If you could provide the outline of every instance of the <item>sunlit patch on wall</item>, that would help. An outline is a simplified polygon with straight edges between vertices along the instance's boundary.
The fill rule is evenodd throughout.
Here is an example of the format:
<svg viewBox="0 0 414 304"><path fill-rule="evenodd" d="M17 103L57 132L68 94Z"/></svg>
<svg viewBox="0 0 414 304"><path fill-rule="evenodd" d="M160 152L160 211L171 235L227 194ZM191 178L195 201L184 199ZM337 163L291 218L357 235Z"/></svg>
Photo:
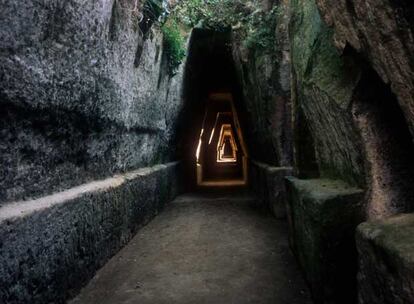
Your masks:
<svg viewBox="0 0 414 304"><path fill-rule="evenodd" d="M196 157L197 163L199 162L200 154L202 143L202 138L204 131L204 129L202 129L200 133L199 141L198 144L196 152Z"/></svg>

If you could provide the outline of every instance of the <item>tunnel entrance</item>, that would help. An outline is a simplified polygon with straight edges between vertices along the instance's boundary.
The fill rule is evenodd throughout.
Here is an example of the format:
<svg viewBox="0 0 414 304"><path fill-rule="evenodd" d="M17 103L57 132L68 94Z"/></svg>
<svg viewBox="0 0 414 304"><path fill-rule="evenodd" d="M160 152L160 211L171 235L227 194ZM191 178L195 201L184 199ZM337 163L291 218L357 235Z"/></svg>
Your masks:
<svg viewBox="0 0 414 304"><path fill-rule="evenodd" d="M247 180L247 153L244 141L243 136L231 93L213 93L208 96L207 104L196 152L196 160L197 182L197 186L226 186L245 185Z"/></svg>
<svg viewBox="0 0 414 304"><path fill-rule="evenodd" d="M245 117L243 106L241 89L234 64L231 41L231 31L224 31L220 32L202 29L194 29L191 35L185 73L183 96L185 103L182 121L180 128L181 140L178 146L178 157L183 160L186 190L191 190L198 187L219 186L243 186L247 184L248 174L248 153L243 132Z"/></svg>

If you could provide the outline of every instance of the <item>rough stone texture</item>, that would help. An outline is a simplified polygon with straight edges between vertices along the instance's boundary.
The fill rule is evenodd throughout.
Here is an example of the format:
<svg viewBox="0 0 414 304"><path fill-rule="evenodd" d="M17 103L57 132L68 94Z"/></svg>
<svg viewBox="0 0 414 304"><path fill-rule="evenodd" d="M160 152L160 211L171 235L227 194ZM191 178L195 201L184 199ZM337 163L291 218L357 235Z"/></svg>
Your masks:
<svg viewBox="0 0 414 304"><path fill-rule="evenodd" d="M290 32L294 92L293 97L295 116L296 165L300 174L305 165L313 162L312 154L306 151L314 149L320 176L343 179L349 183L366 189L366 212L368 217L373 219L414 210L412 183L414 172L413 153L412 122L413 56L413 45L412 25L408 22L413 20L413 5L403 1L370 1L290 0L291 15ZM301 128L306 124L309 129L309 137ZM303 141L303 135L313 139L308 143Z"/></svg>
<svg viewBox="0 0 414 304"><path fill-rule="evenodd" d="M414 158L413 160L414 150L413 140L402 111L395 96L372 69L371 72L364 72L355 94L352 109L354 119L363 139L367 171L366 175L367 179L367 218L376 219L400 213L414 212Z"/></svg>
<svg viewBox="0 0 414 304"><path fill-rule="evenodd" d="M335 34L334 39L336 47L342 52L348 45L366 57L385 83L389 83L393 91L397 96L411 129L411 133L414 134L414 37L414 2L407 0L365 0L361 1L349 0L316 0L327 24L333 27Z"/></svg>
<svg viewBox="0 0 414 304"><path fill-rule="evenodd" d="M247 49L237 36L237 31L233 36L233 55L238 75L243 92L244 102L243 106L247 116L246 130L249 136L248 140L250 147L257 147L251 151L251 158L277 166L291 166L293 162L291 116L290 85L290 65L288 29L288 11L285 4L280 3L280 12L274 29L276 37L274 49L270 52Z"/></svg>
<svg viewBox="0 0 414 304"><path fill-rule="evenodd" d="M145 224L178 194L180 188L178 182L178 163L169 163L139 170L81 187L71 192L65 192L35 201L3 206L0 210L0 303L65 303L65 299L75 294L109 258L128 242L140 226Z"/></svg>
<svg viewBox="0 0 414 304"><path fill-rule="evenodd" d="M276 220L266 212L250 207L255 198L239 190L238 192L231 191L211 193L185 194L169 204L163 213L158 216L138 233L131 242L102 268L88 285L70 304L119 304L123 303L158 304L164 303L177 304L227 304L231 303L244 304L250 303L261 304L311 304L310 295L288 245L286 222Z"/></svg>
<svg viewBox="0 0 414 304"><path fill-rule="evenodd" d="M397 304L409 304L414 303L414 280L413 276L414 270L414 214L404 214L377 221L366 222L358 226L357 233L357 245L359 256L359 268L358 272L359 294L359 304L369 304L373 303L380 304L390 303Z"/></svg>
<svg viewBox="0 0 414 304"><path fill-rule="evenodd" d="M291 14L290 29L291 51L294 89L293 100L295 113L303 112L303 117L306 121L315 146L296 147L297 151L315 149L315 154L321 177L337 178L342 179L351 184L363 186L365 182L364 171L364 164L360 137L353 123L350 108L354 91L359 81L360 70L351 62L347 62L341 58L333 43L332 32L321 19L318 9L314 1L302 0L290 0L290 7ZM296 125L302 122L295 121ZM295 133L301 131L296 129Z"/></svg>
<svg viewBox="0 0 414 304"><path fill-rule="evenodd" d="M174 136L176 118L181 108L181 71L171 80L163 67L162 36L156 26L149 31L145 40L138 23L138 14L132 12L134 2L125 0L63 1L15 1L7 0L2 2L0 13L0 103L2 110L0 116L0 162L2 169L0 175L0 202L15 200L42 195L68 188L86 181L169 160L174 149L168 149Z"/></svg>
<svg viewBox="0 0 414 304"><path fill-rule="evenodd" d="M320 176L343 179L349 183L366 189L366 212L368 217L372 219L384 217L403 212L413 212L414 191L412 186L414 173L414 163L412 156L414 152L413 137L413 86L414 48L411 22L414 16L413 5L406 1L370 0L357 1L349 0L334 1L326 0L290 0L291 14L290 34L292 53L293 79L295 91L293 95L295 113L304 113L295 121L296 154L306 156L296 158L299 173L306 163L312 163L314 159L305 153L313 148L305 145L300 125L306 120L313 143ZM321 12L325 20L321 19Z"/></svg>
<svg viewBox="0 0 414 304"><path fill-rule="evenodd" d="M356 284L357 262L354 233L358 224L362 222L363 216L362 200L364 195L362 190L351 187L342 181L337 180L321 179L300 180L291 176L287 179L288 197L288 217L290 229L290 242L310 286L315 303L341 303L345 304L356 303Z"/></svg>
<svg viewBox="0 0 414 304"><path fill-rule="evenodd" d="M268 206L276 218L283 219L286 217L286 198L285 177L293 175L293 168L287 167L274 167L264 163L258 162L254 160L250 162L250 175L249 177L250 185L252 189L260 199L262 205Z"/></svg>

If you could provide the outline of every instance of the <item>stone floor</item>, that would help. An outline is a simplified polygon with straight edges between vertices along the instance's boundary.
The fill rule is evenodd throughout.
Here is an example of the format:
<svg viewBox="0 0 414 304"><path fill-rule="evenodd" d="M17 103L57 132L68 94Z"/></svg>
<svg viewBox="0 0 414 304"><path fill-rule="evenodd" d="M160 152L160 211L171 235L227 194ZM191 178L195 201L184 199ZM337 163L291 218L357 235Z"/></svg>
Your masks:
<svg viewBox="0 0 414 304"><path fill-rule="evenodd" d="M295 261L289 249L287 239L287 226L285 222L276 220L266 213L252 207L255 199L245 194L237 194L231 193L188 194L178 197L174 202L170 203L164 211L138 233L127 246L111 259L71 303L100 304L131 303L150 304L167 303L206 303L219 304L236 303L311 304L310 297Z"/></svg>

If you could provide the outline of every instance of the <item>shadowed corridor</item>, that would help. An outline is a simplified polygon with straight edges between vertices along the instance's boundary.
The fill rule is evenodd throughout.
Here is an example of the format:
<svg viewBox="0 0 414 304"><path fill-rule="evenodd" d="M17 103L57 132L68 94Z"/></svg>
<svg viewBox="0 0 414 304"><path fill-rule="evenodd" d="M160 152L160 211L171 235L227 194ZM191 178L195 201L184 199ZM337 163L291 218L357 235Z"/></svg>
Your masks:
<svg viewBox="0 0 414 304"><path fill-rule="evenodd" d="M286 222L276 220L270 214L254 207L256 199L247 193L221 190L220 192L209 193L187 194L180 196L168 205L164 211L138 233L131 242L110 260L71 303L101 303L235 303L255 303L306 304L311 303L307 289L288 245Z"/></svg>
<svg viewBox="0 0 414 304"><path fill-rule="evenodd" d="M119 0L27 1L1 1L0 19L0 304L113 304L121 303L211 304L243 303L301 304L414 304L414 5L407 0L249 0Z"/></svg>

